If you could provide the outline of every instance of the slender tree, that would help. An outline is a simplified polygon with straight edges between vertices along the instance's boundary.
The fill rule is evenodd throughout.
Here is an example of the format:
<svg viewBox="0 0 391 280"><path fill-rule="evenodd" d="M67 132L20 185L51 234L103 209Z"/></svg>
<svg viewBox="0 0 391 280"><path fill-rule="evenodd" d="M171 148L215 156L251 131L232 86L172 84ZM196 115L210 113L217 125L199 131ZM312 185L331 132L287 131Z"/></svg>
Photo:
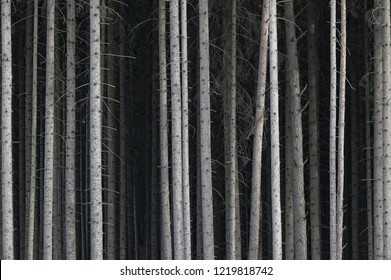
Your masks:
<svg viewBox="0 0 391 280"><path fill-rule="evenodd" d="M26 174L27 202L27 227L26 250L26 259L32 260L34 256L35 215L36 201L36 179L37 153L36 149L37 145L37 84L37 75L38 67L37 69L38 36L38 1L34 0L33 4L32 45L32 60L31 71L32 75L31 79L31 92L27 92L28 86L26 83L26 110L25 114L26 122L26 134L27 138L26 153ZM28 64L26 64L26 71L28 71ZM31 106L29 103L31 100Z"/></svg>
<svg viewBox="0 0 391 280"><path fill-rule="evenodd" d="M338 160L337 164L338 168L337 179L337 217L336 224L337 246L337 259L342 259L343 247L343 204L344 182L344 174L345 170L344 165L344 160L345 128L345 101L346 57L346 0L341 0L341 27L340 34L341 32L340 47L340 67L339 71L340 75L339 86L339 104L338 127Z"/></svg>
<svg viewBox="0 0 391 280"><path fill-rule="evenodd" d="M383 179L383 115L382 68L382 37L380 24L381 22L381 15L380 10L381 4L381 0L376 0L375 4L374 37L374 168L374 228L374 259L383 259Z"/></svg>
<svg viewBox="0 0 391 280"><path fill-rule="evenodd" d="M100 0L91 0L90 3L90 126L89 130L90 142L90 198L91 202L90 206L91 218L91 259L96 260L103 259L103 237L102 180L102 172L101 119L102 115L101 110L101 92L100 41Z"/></svg>
<svg viewBox="0 0 391 280"><path fill-rule="evenodd" d="M14 239L13 194L13 187L12 176L13 172L12 163L12 54L11 31L11 0L1 0L1 38L2 62L1 113L1 148L2 152L1 163L2 204L2 259L7 260L14 259Z"/></svg>
<svg viewBox="0 0 391 280"><path fill-rule="evenodd" d="M76 120L75 111L75 52L76 30L75 5L75 0L67 1L67 102L66 106L67 110L66 127L66 154L65 195L65 237L66 244L65 249L65 256L67 260L72 259L76 259L76 224L75 217L76 205L75 192L76 186L75 153L75 132L76 127L75 118Z"/></svg>
<svg viewBox="0 0 391 280"><path fill-rule="evenodd" d="M211 141L210 118L210 77L209 68L210 64L209 47L209 21L208 0L199 0L199 45L200 73L200 109L200 147L201 181L202 211L203 245L203 255L204 259L214 259L214 241L213 218L213 204L212 181L211 158Z"/></svg>
<svg viewBox="0 0 391 280"><path fill-rule="evenodd" d="M273 259L282 259L282 240L281 217L280 183L280 151L279 128L279 120L278 97L279 93L278 82L278 64L277 19L277 5L276 0L271 0L269 9L270 17L270 45L269 49L270 57L270 114L271 136L271 185L272 207L272 227L273 249Z"/></svg>
<svg viewBox="0 0 391 280"><path fill-rule="evenodd" d="M250 229L249 244L249 252L248 259L257 259L260 251L259 244L261 239L260 232L260 228L262 213L261 184L263 135L265 116L265 97L266 89L267 67L268 42L269 36L269 0L263 1L261 31L259 56L258 69L258 76L256 96L255 128L254 134L253 155L252 177L251 204Z"/></svg>
<svg viewBox="0 0 391 280"><path fill-rule="evenodd" d="M166 260L172 258L171 231L170 204L169 195L168 154L168 134L167 99L167 84L166 41L166 0L159 0L159 70L160 92L160 172L161 194L161 211L162 215L161 230L161 258Z"/></svg>
<svg viewBox="0 0 391 280"><path fill-rule="evenodd" d="M190 200L189 155L189 141L188 130L189 126L188 115L189 115L188 108L188 53L187 11L187 0L181 0L181 51L181 68L182 73L181 77L182 101L182 173L183 195L183 219L184 223L183 227L184 241L184 258L188 260L191 259L191 225Z"/></svg>
<svg viewBox="0 0 391 280"><path fill-rule="evenodd" d="M226 255L227 259L235 259L238 252L236 252L237 247L236 240L237 231L236 224L237 217L236 212L238 205L236 205L236 189L238 172L237 163L237 148L236 125L236 50L236 0L230 0L228 5L227 14L224 21L227 35L226 44L225 68L224 85L224 128L225 172L225 185L226 207Z"/></svg>
<svg viewBox="0 0 391 280"><path fill-rule="evenodd" d="M302 129L301 102L301 97L298 56L297 53L297 39L295 29L294 1L288 1L284 3L285 17L287 20L285 24L286 30L287 62L287 68L288 84L287 88L290 94L291 118L291 139L293 163L292 170L292 177L293 201L295 244L295 259L307 259L307 245L306 222L304 191L304 174Z"/></svg>
<svg viewBox="0 0 391 280"><path fill-rule="evenodd" d="M44 259L49 260L53 258L53 205L54 173L54 112L55 102L54 97L55 93L54 83L55 85L54 64L54 54L55 50L54 45L55 10L55 0L47 0L47 31L46 54L46 91L45 114L45 148L44 153L45 157L44 166L44 214L43 221L44 247L43 249Z"/></svg>
<svg viewBox="0 0 391 280"><path fill-rule="evenodd" d="M337 79L336 44L336 0L330 0L330 6L331 10L330 17L330 84L330 135L329 158L329 172L330 188L329 187L330 196L330 259L335 260L337 257L337 247L336 224L336 184L337 186L336 177L336 134L337 108L336 104L337 92Z"/></svg>
<svg viewBox="0 0 391 280"><path fill-rule="evenodd" d="M309 101L309 154L310 176L310 211L311 245L311 259L321 259L321 254L320 220L320 189L319 154L319 129L318 118L319 114L318 109L318 100L319 69L318 46L318 30L316 7L316 0L309 0L308 3L307 13L308 21L308 79Z"/></svg>
<svg viewBox="0 0 391 280"><path fill-rule="evenodd" d="M382 0L383 25L382 27L383 47L382 51L383 57L383 101L384 99L383 108L383 181L384 217L383 219L384 223L384 258L391 261L391 181L391 35L390 0Z"/></svg>
<svg viewBox="0 0 391 280"><path fill-rule="evenodd" d="M170 55L171 61L170 65L171 73L171 98L172 150L172 172L173 210L173 216L174 252L174 259L182 259L184 258L183 213L183 199L182 176L182 146L181 101L180 58L179 17L179 4L178 0L172 0L170 3Z"/></svg>

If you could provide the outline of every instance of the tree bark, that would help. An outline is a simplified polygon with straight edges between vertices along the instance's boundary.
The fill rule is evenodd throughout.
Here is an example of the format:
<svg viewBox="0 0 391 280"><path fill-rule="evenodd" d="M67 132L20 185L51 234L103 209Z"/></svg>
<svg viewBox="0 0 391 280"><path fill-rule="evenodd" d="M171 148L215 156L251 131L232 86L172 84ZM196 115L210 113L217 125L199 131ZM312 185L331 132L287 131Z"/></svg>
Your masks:
<svg viewBox="0 0 391 280"><path fill-rule="evenodd" d="M278 84L278 60L277 11L277 5L276 0L271 0L269 9L270 17L270 45L269 49L270 61L270 115L271 137L271 186L272 208L272 226L273 248L273 259L282 260L282 240L281 217L280 181L280 150L279 127L279 104L278 97L279 93Z"/></svg>
<svg viewBox="0 0 391 280"><path fill-rule="evenodd" d="M159 0L159 70L160 92L160 147L161 189L161 211L162 215L161 230L161 258L164 260L172 259L171 229L170 224L171 224L170 211L169 189L168 160L168 130L167 107L167 86L166 39L166 11L165 0Z"/></svg>
<svg viewBox="0 0 391 280"><path fill-rule="evenodd" d="M45 148L44 155L45 153L44 172L44 220L43 224L44 230L44 247L43 249L44 259L49 260L53 259L53 207L54 171L54 110L55 102L54 97L55 93L54 56L54 37L55 15L55 0L47 0L47 32L46 55L46 91L45 114Z"/></svg>
<svg viewBox="0 0 391 280"><path fill-rule="evenodd" d="M383 46L382 52L383 56L383 101L384 99L383 108L383 199L384 207L383 211L384 233L384 259L391 260L391 181L391 37L390 0L383 0L382 3L383 7L382 11L384 20L382 28Z"/></svg>
<svg viewBox="0 0 391 280"><path fill-rule="evenodd" d="M75 96L75 84L76 80L75 65L76 24L75 11L75 0L67 1L67 81L66 116L66 152L65 159L66 163L65 172L65 249L65 256L67 260L76 259L76 221L75 217L76 211L76 200L75 196L76 186L76 176L75 157L76 153L75 142L76 127Z"/></svg>
<svg viewBox="0 0 391 280"><path fill-rule="evenodd" d="M199 51L200 67L200 114L200 144L201 172L202 213L203 243L203 256L205 260L214 260L214 241L213 218L213 202L212 181L211 158L211 139L210 116L210 76L209 69L210 65L209 56L209 21L208 0L199 0L199 41L200 47Z"/></svg>
<svg viewBox="0 0 391 280"><path fill-rule="evenodd" d="M374 259L383 259L384 248L383 243L384 236L383 235L383 123L383 105L382 72L382 37L380 24L381 20L381 15L380 10L381 4L381 0L377 0L375 4L374 49Z"/></svg>
<svg viewBox="0 0 391 280"><path fill-rule="evenodd" d="M330 199L329 203L330 207L330 259L335 260L337 257L337 245L336 224L337 212L336 205L337 201L336 196L337 185L336 160L336 153L337 155L336 144L337 107L336 102L337 95L337 82L336 47L336 0L331 0L330 3L331 10L330 19L330 80L330 129L329 162Z"/></svg>
<svg viewBox="0 0 391 280"><path fill-rule="evenodd" d="M91 202L90 206L91 232L91 259L95 260L99 260L103 259L103 230L102 185L102 145L101 120L102 116L101 93L101 68L100 57L101 53L100 48L100 0L91 0L90 3L90 127L89 131L90 143L90 197Z"/></svg>
<svg viewBox="0 0 391 280"><path fill-rule="evenodd" d="M319 95L318 89L319 79L319 68L318 47L319 31L317 26L316 1L314 0L309 0L309 5L307 9L308 23L308 79L309 101L309 153L310 175L310 204L311 250L311 259L316 260L321 259L320 212L320 196L319 151L319 126L318 121L319 115L318 111Z"/></svg>
<svg viewBox="0 0 391 280"><path fill-rule="evenodd" d="M189 141L188 130L189 126L188 97L188 46L187 39L188 41L187 24L187 0L181 0L181 45L182 55L181 60L182 74L181 78L182 86L182 148L182 174L183 196L183 219L184 223L183 227L184 241L184 259L191 260L191 227L190 204L189 157Z"/></svg>
<svg viewBox="0 0 391 280"><path fill-rule="evenodd" d="M1 159L2 207L2 260L10 260L14 259L14 246L13 199L13 185L12 176L13 172L12 163L12 60L11 15L11 0L1 0L1 32L2 68L2 74L1 115L1 145L2 155Z"/></svg>
<svg viewBox="0 0 391 280"><path fill-rule="evenodd" d="M249 244L249 251L248 260L254 260L259 257L261 234L262 214L261 183L262 167L263 133L265 117L265 97L266 89L267 67L268 44L269 36L269 0L263 1L262 13L261 33L260 42L258 70L258 76L256 96L255 129L254 135L253 154L252 179L251 184L252 188L251 195L250 229Z"/></svg>

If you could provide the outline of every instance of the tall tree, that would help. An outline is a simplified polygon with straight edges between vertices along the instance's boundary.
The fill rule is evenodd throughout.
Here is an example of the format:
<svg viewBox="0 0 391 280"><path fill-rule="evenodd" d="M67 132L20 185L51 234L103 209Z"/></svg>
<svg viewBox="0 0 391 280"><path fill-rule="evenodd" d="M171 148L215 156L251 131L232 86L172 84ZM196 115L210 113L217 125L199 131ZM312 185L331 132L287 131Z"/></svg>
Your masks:
<svg viewBox="0 0 391 280"><path fill-rule="evenodd" d="M160 172L161 194L161 211L162 215L161 230L161 257L163 260L172 259L171 230L170 205L169 181L168 168L168 128L167 105L167 86L166 39L166 0L159 0L159 22L158 26L159 30L159 72L160 94Z"/></svg>
<svg viewBox="0 0 391 280"><path fill-rule="evenodd" d="M90 144L90 192L91 232L91 259L96 260L103 259L103 237L102 180L102 148L101 143L102 139L101 126L102 109L101 100L101 69L100 57L101 53L100 48L100 0L91 0L90 3L90 126L89 130Z"/></svg>
<svg viewBox="0 0 391 280"><path fill-rule="evenodd" d="M280 182L280 151L279 128L279 104L278 97L279 93L278 84L278 58L277 13L277 5L276 0L271 0L269 10L270 16L270 44L269 48L270 58L270 115L271 137L271 185L272 207L272 227L273 249L273 259L282 259L282 239L281 216Z"/></svg>
<svg viewBox="0 0 391 280"><path fill-rule="evenodd" d="M65 160L66 164L65 185L65 240L66 244L65 249L65 256L67 260L72 259L76 259L76 220L75 222L76 202L75 196L76 184L75 155L76 153L75 140L76 133L75 96L75 83L76 79L75 66L75 53L76 33L75 0L67 1L67 81L66 116L66 151Z"/></svg>
<svg viewBox="0 0 391 280"><path fill-rule="evenodd" d="M181 98L180 56L179 19L179 4L178 0L172 0L170 3L170 55L171 61L170 65L171 75L171 102L172 146L172 172L173 212L173 216L174 252L174 259L182 259L184 258L183 213L183 199L182 176L182 147Z"/></svg>
<svg viewBox="0 0 391 280"><path fill-rule="evenodd" d="M54 51L55 53L54 40L55 14L55 0L47 0L47 15L46 60L46 91L45 114L45 148L44 152L45 156L44 167L44 213L43 222L44 246L43 250L44 254L44 259L49 260L53 258L53 206L54 174L54 127L55 87Z"/></svg>
<svg viewBox="0 0 391 280"><path fill-rule="evenodd" d="M211 152L210 104L210 76L209 69L210 65L209 46L209 21L208 0L199 0L199 48L200 70L199 78L200 88L200 132L200 147L201 181L202 211L203 245L203 255L204 259L214 259L214 241L213 218L213 196L212 187Z"/></svg>
<svg viewBox="0 0 391 280"><path fill-rule="evenodd" d="M189 158L189 136L188 130L189 126L188 115L189 117L188 104L188 48L187 15L187 0L181 0L181 55L181 68L182 73L181 78L182 88L182 173L183 195L183 219L184 223L183 227L184 241L184 259L191 259L191 224L190 205Z"/></svg>
<svg viewBox="0 0 391 280"><path fill-rule="evenodd" d="M383 53L383 95L384 99L383 108L383 162L383 187L384 207L383 211L384 219L384 258L390 261L391 257L391 179L391 33L390 0L383 0L382 3L383 7L382 11L383 15L383 24L382 28L383 46L382 55Z"/></svg>
<svg viewBox="0 0 391 280"><path fill-rule="evenodd" d="M319 130L318 117L319 89L318 91L319 77L318 37L319 30L317 22L316 4L316 0L309 0L308 3L307 13L308 21L308 79L309 101L309 154L310 176L310 211L311 245L311 259L320 259L321 255L320 219L320 192L319 147Z"/></svg>
<svg viewBox="0 0 391 280"><path fill-rule="evenodd" d="M2 152L1 163L2 204L2 259L7 260L14 259L14 244L13 189L13 181L12 176L13 172L12 163L12 58L11 25L11 0L1 0L1 35L2 64L1 111L1 148Z"/></svg>
<svg viewBox="0 0 391 280"><path fill-rule="evenodd" d="M268 44L269 34L269 0L263 1L261 31L259 55L258 68L258 75L256 97L255 125L253 151L253 159L251 188L251 203L249 249L249 253L248 258L253 260L258 258L260 249L259 246L261 238L260 233L260 226L262 221L261 186L262 162L263 135L265 116L265 97L266 89L267 67Z"/></svg>
<svg viewBox="0 0 391 280"><path fill-rule="evenodd" d="M341 0L341 28L340 32L341 36L340 43L340 67L339 71L340 75L339 80L339 104L338 127L338 159L337 164L338 168L337 179L337 219L336 223L337 247L337 259L342 259L343 254L343 216L344 212L343 208L344 180L345 167L344 160L345 128L345 95L346 73L346 48L347 50L346 41L346 0Z"/></svg>
<svg viewBox="0 0 391 280"><path fill-rule="evenodd" d="M337 217L336 224L337 246L337 259L342 259L343 243L343 203L344 181L344 171L345 173L344 164L344 155L345 133L345 90L346 68L346 0L341 0L341 31L340 29L341 37L340 42L341 48L340 67L339 71L340 75L339 88L339 104L338 127L338 159L337 164L338 168L337 177L337 212L336 210Z"/></svg>
<svg viewBox="0 0 391 280"><path fill-rule="evenodd" d="M293 201L295 244L295 259L307 259L307 245L306 222L304 191L304 176L302 122L301 109L301 96L299 68L297 49L297 43L294 8L294 1L288 1L284 3L285 18L288 20L285 22L286 32L287 62L287 88L290 95L291 117L291 139L293 163L292 169L293 183L292 187L293 191Z"/></svg>
<svg viewBox="0 0 391 280"><path fill-rule="evenodd" d="M34 256L35 215L36 201L36 179L37 153L36 149L37 145L37 77L38 68L37 67L38 59L37 55L38 49L38 1L34 0L32 4L33 8L32 41L32 54L31 52L32 59L31 66L26 62L26 72L30 66L31 68L31 91L27 91L30 85L26 84L26 110L25 114L26 122L26 158L26 176L27 200L26 202L27 206L27 225L26 252L26 259L32 260ZM26 80L30 76L26 74Z"/></svg>
<svg viewBox="0 0 391 280"><path fill-rule="evenodd" d="M374 228L374 259L383 259L383 182L383 124L382 126L383 118L383 105L382 72L382 37L380 24L381 22L381 15L380 10L381 4L381 0L376 0L374 8L375 8L374 33L374 168Z"/></svg>
<svg viewBox="0 0 391 280"><path fill-rule="evenodd" d="M226 37L225 44L227 53L225 57L224 93L223 97L224 101L224 122L225 178L226 212L226 255L227 259L235 259L238 252L236 252L236 237L238 228L236 222L238 218L236 215L238 205L236 205L236 188L238 175L237 156L236 118L236 50L236 0L230 0L228 5L227 14L224 18Z"/></svg>
<svg viewBox="0 0 391 280"><path fill-rule="evenodd" d="M330 129L329 162L329 180L330 186L329 190L330 194L330 234L330 259L335 260L337 257L337 247L336 224L336 187L337 183L336 166L336 137L337 107L336 103L337 93L337 76L336 43L336 0L330 0L330 6L331 10L330 17Z"/></svg>

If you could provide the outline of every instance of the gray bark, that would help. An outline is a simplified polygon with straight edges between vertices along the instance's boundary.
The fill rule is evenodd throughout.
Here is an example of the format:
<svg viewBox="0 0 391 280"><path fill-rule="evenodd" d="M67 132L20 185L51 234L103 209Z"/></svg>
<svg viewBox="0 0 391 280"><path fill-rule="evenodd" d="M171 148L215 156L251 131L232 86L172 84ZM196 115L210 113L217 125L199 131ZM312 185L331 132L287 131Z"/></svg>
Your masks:
<svg viewBox="0 0 391 280"><path fill-rule="evenodd" d="M384 22L382 27L383 47L383 101L384 99L383 108L383 199L384 207L383 211L384 233L384 259L391 260L391 35L390 0L383 0L382 3L383 7L382 9Z"/></svg>
<svg viewBox="0 0 391 280"><path fill-rule="evenodd" d="M254 135L253 154L251 201L249 248L248 260L253 260L257 259L259 254L260 248L259 244L261 239L260 232L260 225L262 221L261 179L262 169L262 163L263 133L265 117L265 97L266 89L267 67L268 44L269 34L269 0L263 1L260 44L258 68L258 76L256 96L255 129Z"/></svg>
<svg viewBox="0 0 391 280"><path fill-rule="evenodd" d="M95 260L99 260L103 259L103 230L102 185L102 148L101 143L102 139L101 126L102 111L101 98L101 69L100 57L101 53L100 48L100 0L91 0L90 3L90 127L89 129L90 137L90 198L91 202L90 207L91 212L90 217L91 221L91 259Z"/></svg>
<svg viewBox="0 0 391 280"><path fill-rule="evenodd" d="M382 37L380 24L381 20L380 5L381 7L381 0L376 0L375 5L374 48L374 191L374 259L383 259L383 253L384 249L383 244L383 167L383 100L382 75Z"/></svg>
<svg viewBox="0 0 391 280"><path fill-rule="evenodd" d="M214 241L213 218L213 203L211 157L211 141L210 118L210 96L209 49L209 21L208 0L199 0L199 34L200 78L200 132L200 145L201 175L202 211L203 245L203 256L205 260L214 260Z"/></svg>
<svg viewBox="0 0 391 280"><path fill-rule="evenodd" d="M2 260L9 260L14 259L14 245L13 200L13 191L12 176L13 172L12 163L12 53L11 30L11 0L1 0L1 35L2 64L1 111L1 148L2 152L1 159L1 178L2 190L1 194L2 198Z"/></svg>
<svg viewBox="0 0 391 280"><path fill-rule="evenodd" d="M44 241L43 248L44 259L49 260L53 259L53 207L54 171L54 110L55 102L54 97L55 93L54 56L54 37L55 15L55 0L47 0L47 31L46 54L46 91L45 114L45 147L44 156L45 160L44 165L44 205L43 228Z"/></svg>
<svg viewBox="0 0 391 280"><path fill-rule="evenodd" d="M337 176L336 171L336 137L337 107L336 103L337 93L337 76L336 53L336 0L331 0L330 3L331 8L330 21L330 77L330 133L329 160L330 200L329 205L330 203L330 259L335 260L336 258L337 243L336 228L336 188L337 184L336 180Z"/></svg>
<svg viewBox="0 0 391 280"><path fill-rule="evenodd" d="M319 195L320 190L319 165L319 144L318 103L319 64L318 51L318 46L317 42L319 38L317 25L316 2L315 0L309 0L309 5L307 9L308 23L308 79L309 101L309 153L310 175L310 204L311 250L311 259L316 260L321 258L320 216L320 199Z"/></svg>
<svg viewBox="0 0 391 280"><path fill-rule="evenodd" d="M65 249L65 257L67 260L76 259L76 219L75 221L76 204L75 195L76 185L75 154L76 156L75 137L76 130L75 93L75 73L75 54L76 32L75 5L75 0L67 1L67 83L66 112L66 152L65 159L66 163L65 172Z"/></svg>
<svg viewBox="0 0 391 280"><path fill-rule="evenodd" d="M164 260L172 259L171 228L169 189L168 160L168 134L167 99L167 84L166 41L166 11L165 0L159 0L159 70L160 92L160 163L161 175L161 213L162 217L161 228L161 258Z"/></svg>
<svg viewBox="0 0 391 280"><path fill-rule="evenodd" d="M271 185L272 207L272 227L273 249L273 259L282 260L282 239L281 216L280 180L280 150L279 127L279 112L278 103L279 105L278 97L279 93L278 82L278 49L277 38L278 40L277 31L277 5L276 0L271 0L269 9L270 17L270 45L269 49L270 55L270 105L271 139Z"/></svg>
<svg viewBox="0 0 391 280"><path fill-rule="evenodd" d="M184 223L183 227L184 241L184 259L191 260L191 228L190 205L190 193L189 170L189 156L188 117L188 64L187 21L187 0L181 0L181 45L182 55L181 59L182 75L181 77L182 87L182 174L183 196L183 219Z"/></svg>
<svg viewBox="0 0 391 280"><path fill-rule="evenodd" d="M381 4L381 0L376 0L375 5L374 48L374 259L383 259L383 253L384 249L383 244L383 170L383 101L382 76L382 37L380 24L381 20L381 15L380 10Z"/></svg>

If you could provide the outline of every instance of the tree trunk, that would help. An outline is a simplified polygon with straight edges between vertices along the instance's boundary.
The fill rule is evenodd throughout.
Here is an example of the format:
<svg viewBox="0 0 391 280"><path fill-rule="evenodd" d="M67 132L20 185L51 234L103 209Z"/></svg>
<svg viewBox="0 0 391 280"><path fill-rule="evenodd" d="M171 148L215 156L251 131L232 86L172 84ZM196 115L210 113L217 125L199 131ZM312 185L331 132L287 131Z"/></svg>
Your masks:
<svg viewBox="0 0 391 280"><path fill-rule="evenodd" d="M254 135L253 154L252 179L251 186L252 186L251 199L249 250L248 260L254 260L258 258L260 249L259 246L261 239L260 232L261 234L262 214L261 183L262 167L263 132L265 117L265 97L266 89L267 67L268 41L269 37L269 0L263 1L262 14L261 32L258 69L258 76L256 96L255 129Z"/></svg>
<svg viewBox="0 0 391 280"><path fill-rule="evenodd" d="M238 172L237 165L236 113L236 0L229 0L227 12L223 20L224 30L226 34L225 46L224 73L224 90L223 94L224 104L224 140L225 162L225 186L226 208L226 258L232 260L236 258L236 230L237 232L236 223L237 218L236 213L238 205L236 205L236 189Z"/></svg>
<svg viewBox="0 0 391 280"><path fill-rule="evenodd" d="M67 1L67 79L66 118L66 152L65 159L66 161L65 174L65 254L66 260L76 259L76 222L75 218L76 206L75 196L76 184L75 155L76 151L75 146L76 121L75 104L75 82L76 77L75 68L76 21L75 14L75 0Z"/></svg>
<svg viewBox="0 0 391 280"><path fill-rule="evenodd" d="M26 203L27 207L27 226L26 249L26 259L30 260L34 259L34 238L35 230L36 186L36 165L37 161L36 156L37 136L37 72L38 30L38 1L36 0L33 2L29 2L32 10L31 24L29 20L25 23L31 26L32 37L31 48L31 56L32 60L30 66L27 62L28 52L26 55L26 108L25 114L26 134L26 183L27 199ZM30 77L27 72L31 70L31 80L27 81Z"/></svg>
<svg viewBox="0 0 391 280"><path fill-rule="evenodd" d="M12 176L13 172L12 163L12 54L11 31L11 0L1 0L1 27L2 73L1 118L1 147L2 153L1 158L2 210L2 260L9 260L14 259L14 246L13 199L13 183Z"/></svg>
<svg viewBox="0 0 391 280"><path fill-rule="evenodd" d="M208 0L199 0L199 41L200 47L199 51L200 65L200 128L199 134L201 135L200 140L201 176L202 209L203 247L203 256L205 260L214 260L214 240L213 217L213 202L212 181L211 158L211 139L210 116L210 94L209 51L209 21Z"/></svg>
<svg viewBox="0 0 391 280"><path fill-rule="evenodd" d="M54 112L55 102L54 97L55 93L54 56L54 37L55 15L55 0L47 0L47 32L46 55L46 86L45 119L45 144L44 181L44 234L44 246L43 250L44 254L44 259L49 260L53 259L53 207L54 171Z"/></svg>
<svg viewBox="0 0 391 280"><path fill-rule="evenodd" d="M382 81L382 37L380 24L381 20L381 15L380 10L381 4L381 0L377 0L374 7L375 11L374 42L374 259L383 259L383 250L384 252L383 243L383 124L382 126L383 118L383 104Z"/></svg>
<svg viewBox="0 0 391 280"><path fill-rule="evenodd" d="M318 33L316 7L316 0L309 0L309 5L307 9L308 23L308 79L309 101L309 153L310 175L310 204L311 250L311 259L315 260L319 260L321 256L320 217L320 196L319 151L319 126L318 121L319 117L318 108L318 92L319 74L318 41L319 37Z"/></svg>
<svg viewBox="0 0 391 280"><path fill-rule="evenodd" d="M270 55L270 115L271 137L271 186L272 208L272 217L273 255L273 259L282 260L282 240L281 217L280 181L280 150L279 127L279 102L278 98L279 93L278 84L278 49L277 38L278 40L277 31L277 5L276 0L271 0L269 9L270 15L270 45L269 49Z"/></svg>
<svg viewBox="0 0 391 280"><path fill-rule="evenodd" d="M166 39L166 0L159 0L159 70L160 92L160 146L161 190L161 213L162 217L161 228L161 259L166 260L172 259L171 229L170 224L171 224L170 211L169 189L168 160L168 134L167 99L167 86Z"/></svg>
<svg viewBox="0 0 391 280"><path fill-rule="evenodd" d="M90 3L90 126L89 130L90 142L90 194L91 242L91 259L95 260L99 260L103 259L103 230L102 185L102 173L101 120L102 116L101 95L101 74L100 57L101 53L100 48L100 0L91 0Z"/></svg>
<svg viewBox="0 0 391 280"><path fill-rule="evenodd" d="M182 138L181 107L181 97L180 64L179 17L179 7L178 0L172 0L170 3L170 55L171 61L170 65L171 73L171 97L172 149L172 180L173 204L173 218L174 250L174 259L180 260L184 258L183 219L183 205L182 170Z"/></svg>
<svg viewBox="0 0 391 280"><path fill-rule="evenodd" d="M182 160L182 174L183 196L183 216L184 224L183 228L184 240L184 259L191 260L191 227L190 204L190 193L189 170L189 142L188 129L189 125L188 116L189 115L188 108L188 46L187 42L188 38L187 27L187 0L181 0L181 43L182 57L181 61L182 73L181 79L182 85Z"/></svg>
<svg viewBox="0 0 391 280"><path fill-rule="evenodd" d="M299 67L297 51L297 41L295 29L295 21L293 1L289 1L284 3L285 18L288 20L285 22L286 32L287 62L287 70L288 80L287 80L290 97L291 115L291 129L292 161L292 173L293 179L292 184L293 196L293 207L295 242L295 259L307 259L307 245L306 222L304 191L304 174L302 129L300 77L299 76Z"/></svg>
<svg viewBox="0 0 391 280"><path fill-rule="evenodd" d="M330 85L330 130L329 159L330 201L329 200L330 209L330 259L335 260L337 257L337 247L336 224L336 187L337 183L336 180L337 176L336 171L336 134L337 108L336 104L337 92L337 82L336 47L336 0L331 0L330 3L331 8L330 21Z"/></svg>
<svg viewBox="0 0 391 280"><path fill-rule="evenodd" d="M341 0L341 35L340 44L341 50L340 65L339 74L340 72L339 97L339 105L338 128L338 160L337 164L338 168L337 179L337 217L336 224L337 246L337 259L341 260L343 256L343 216L344 212L343 208L344 180L344 171L345 173L344 165L345 123L345 90L346 68L346 0Z"/></svg>
<svg viewBox="0 0 391 280"><path fill-rule="evenodd" d="M384 219L383 217L384 227L384 259L391 260L391 185L391 37L390 0L383 0L382 3L383 7L382 11L384 20L382 28L383 48L382 52L383 56L383 112L383 168L383 199L384 207L383 211Z"/></svg>

